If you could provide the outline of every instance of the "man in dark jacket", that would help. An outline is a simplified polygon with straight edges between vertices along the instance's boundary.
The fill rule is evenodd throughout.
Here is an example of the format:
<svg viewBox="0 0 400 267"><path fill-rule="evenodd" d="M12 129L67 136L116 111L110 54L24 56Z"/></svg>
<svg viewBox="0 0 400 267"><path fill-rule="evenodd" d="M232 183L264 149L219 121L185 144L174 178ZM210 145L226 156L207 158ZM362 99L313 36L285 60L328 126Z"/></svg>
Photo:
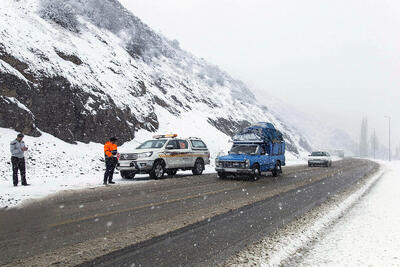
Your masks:
<svg viewBox="0 0 400 267"><path fill-rule="evenodd" d="M104 148L105 157L106 169L104 176L104 180L103 184L107 186L107 180L109 184L114 184L116 183L112 181L114 172L116 166L118 161L117 156L118 156L117 149L117 143L116 145L117 138L113 137L112 137L105 143Z"/></svg>
<svg viewBox="0 0 400 267"><path fill-rule="evenodd" d="M30 184L27 184L26 179L26 172L25 163L24 152L28 150L23 140L24 136L23 134L18 134L16 139L12 141L11 140L10 146L11 158L13 173L13 182L14 186L18 186L18 169L20 172L21 178L21 182L23 186L27 186Z"/></svg>

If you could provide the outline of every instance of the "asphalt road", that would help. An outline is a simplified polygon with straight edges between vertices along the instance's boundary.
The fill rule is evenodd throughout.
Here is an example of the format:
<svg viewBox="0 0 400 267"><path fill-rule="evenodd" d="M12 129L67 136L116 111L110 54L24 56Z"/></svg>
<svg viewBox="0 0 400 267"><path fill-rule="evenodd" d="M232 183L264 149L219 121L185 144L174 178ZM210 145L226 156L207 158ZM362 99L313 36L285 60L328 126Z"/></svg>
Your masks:
<svg viewBox="0 0 400 267"><path fill-rule="evenodd" d="M0 264L17 265L45 264L95 266L168 266L191 265L208 266L221 262L246 246L264 237L297 216L301 215L331 196L348 188L361 179L377 170L378 164L365 160L347 159L336 163L330 168L310 168L302 166L284 168L284 174L276 179L269 175L256 182L243 180L218 180L214 174L198 176L178 177L138 184L133 181L131 186L112 186L55 195L43 201L33 203L20 209L0 210Z"/></svg>

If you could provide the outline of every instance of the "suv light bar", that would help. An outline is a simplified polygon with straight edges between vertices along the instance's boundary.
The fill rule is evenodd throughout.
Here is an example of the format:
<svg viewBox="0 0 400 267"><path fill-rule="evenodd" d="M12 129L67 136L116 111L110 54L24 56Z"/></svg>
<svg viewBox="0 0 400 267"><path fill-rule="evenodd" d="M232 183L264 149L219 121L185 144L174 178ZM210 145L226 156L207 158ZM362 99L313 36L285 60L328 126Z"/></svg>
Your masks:
<svg viewBox="0 0 400 267"><path fill-rule="evenodd" d="M164 135L157 135L153 136L154 139L167 138L174 138L178 136L177 134L168 134Z"/></svg>

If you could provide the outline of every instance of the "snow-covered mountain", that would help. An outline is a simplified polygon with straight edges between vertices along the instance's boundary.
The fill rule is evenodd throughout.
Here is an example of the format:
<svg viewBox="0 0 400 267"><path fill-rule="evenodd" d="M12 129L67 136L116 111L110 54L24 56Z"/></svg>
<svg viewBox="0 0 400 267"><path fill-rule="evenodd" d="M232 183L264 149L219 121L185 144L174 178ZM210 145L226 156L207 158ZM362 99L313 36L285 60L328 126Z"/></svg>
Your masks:
<svg viewBox="0 0 400 267"><path fill-rule="evenodd" d="M0 127L11 128L38 137L44 132L69 143L90 142L102 143L110 136L116 135L124 142L144 138L155 132L176 132L183 135L195 135L205 138L208 143L216 142L213 138L221 137L218 141L226 141L231 134L253 122L262 121L272 122L283 132L291 155L305 155L310 148L305 138L291 127L278 119L264 106L259 103L246 85L214 66L181 49L178 42L169 40L153 31L127 10L116 0L2 0L0 8L0 112Z"/></svg>

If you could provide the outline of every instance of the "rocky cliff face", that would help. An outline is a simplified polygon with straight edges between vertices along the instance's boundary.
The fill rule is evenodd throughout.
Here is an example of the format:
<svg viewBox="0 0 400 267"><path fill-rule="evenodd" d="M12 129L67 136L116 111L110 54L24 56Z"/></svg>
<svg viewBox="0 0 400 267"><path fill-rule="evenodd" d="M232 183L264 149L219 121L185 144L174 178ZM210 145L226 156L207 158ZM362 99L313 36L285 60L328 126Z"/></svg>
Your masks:
<svg viewBox="0 0 400 267"><path fill-rule="evenodd" d="M115 0L62 1L56 0L3 0L0 10L0 106L0 127L12 128L37 137L42 131L68 142L104 142L108 137L116 135L123 141L133 140L136 130L156 131L163 122L159 120L161 114L166 112L178 117L189 113L193 118L193 124L203 119L225 134L231 135L241 128L257 121L268 121L274 123L286 136L289 150L297 154L309 149L307 142L297 133L279 120L257 101L252 93L243 83L232 78L228 74L180 49L178 41L170 41L154 32Z"/></svg>

